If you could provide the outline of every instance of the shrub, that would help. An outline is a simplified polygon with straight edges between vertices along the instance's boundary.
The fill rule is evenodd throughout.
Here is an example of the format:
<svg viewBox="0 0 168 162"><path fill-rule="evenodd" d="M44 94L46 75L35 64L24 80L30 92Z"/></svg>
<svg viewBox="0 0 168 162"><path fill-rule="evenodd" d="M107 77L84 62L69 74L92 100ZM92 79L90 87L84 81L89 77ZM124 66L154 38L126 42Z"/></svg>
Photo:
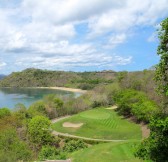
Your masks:
<svg viewBox="0 0 168 162"><path fill-rule="evenodd" d="M10 116L11 114L10 110L7 108L1 108L0 111L0 119L6 116Z"/></svg>
<svg viewBox="0 0 168 162"><path fill-rule="evenodd" d="M38 158L40 160L57 160L55 159L65 160L66 158L66 154L63 152L62 152L58 149L52 146L46 145L47 146L43 146L39 153Z"/></svg>
<svg viewBox="0 0 168 162"><path fill-rule="evenodd" d="M144 160L151 160L155 162L168 162L168 158L167 154L168 148L168 137L167 139L168 133L168 117L160 119L158 118L153 118L150 123L150 128L151 132L149 137L143 141L142 142L141 144L136 147L135 156L140 158Z"/></svg>
<svg viewBox="0 0 168 162"><path fill-rule="evenodd" d="M26 144L25 142L21 141L18 137L15 129L14 129L9 128L4 131L1 131L0 134L0 159L1 159L0 161L6 162L17 161L21 160L22 161L30 161L32 158L32 153L30 149Z"/></svg>
<svg viewBox="0 0 168 162"><path fill-rule="evenodd" d="M52 138L50 130L49 131L50 125L51 123L49 119L43 116L37 116L33 118L32 118L29 123L28 126L28 133L30 140L33 144L36 144L34 145L38 148L40 147L38 146L45 145L52 142Z"/></svg>
<svg viewBox="0 0 168 162"><path fill-rule="evenodd" d="M42 101L38 101L34 103L29 107L28 111L31 117L35 116L42 115L46 116L47 114L44 102Z"/></svg>
<svg viewBox="0 0 168 162"><path fill-rule="evenodd" d="M128 89L127 90L123 90L119 92L115 95L114 99L118 105L118 112L123 115L128 115L126 116L134 115L138 120L148 122L153 115L159 112L159 108L158 107L153 101L149 100L147 96L142 92L137 91Z"/></svg>
<svg viewBox="0 0 168 162"><path fill-rule="evenodd" d="M88 146L81 140L70 140L69 142L65 143L65 146L63 148L64 151L69 153L72 152L76 151L80 149L86 148Z"/></svg>

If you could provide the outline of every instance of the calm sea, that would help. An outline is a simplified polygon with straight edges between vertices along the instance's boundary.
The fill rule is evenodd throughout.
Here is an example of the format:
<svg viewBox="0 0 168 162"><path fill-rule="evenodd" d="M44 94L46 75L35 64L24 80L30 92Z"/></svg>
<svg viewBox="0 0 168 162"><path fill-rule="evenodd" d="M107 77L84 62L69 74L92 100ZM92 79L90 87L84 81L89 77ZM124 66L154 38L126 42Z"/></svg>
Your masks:
<svg viewBox="0 0 168 162"><path fill-rule="evenodd" d="M41 99L46 95L51 94L55 94L59 96L69 96L71 95L73 96L77 96L81 95L79 93L75 93L67 91L56 90L52 89L47 89L23 88L0 88L0 108L5 107L9 107L7 108L13 109L14 108L16 104L21 103L23 104L27 107L31 105L34 102Z"/></svg>

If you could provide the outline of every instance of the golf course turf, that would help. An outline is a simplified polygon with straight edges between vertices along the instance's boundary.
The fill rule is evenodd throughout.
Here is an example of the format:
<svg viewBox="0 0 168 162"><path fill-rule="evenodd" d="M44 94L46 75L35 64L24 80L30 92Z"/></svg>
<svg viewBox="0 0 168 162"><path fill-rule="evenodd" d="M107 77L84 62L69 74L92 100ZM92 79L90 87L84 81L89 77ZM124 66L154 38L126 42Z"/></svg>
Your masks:
<svg viewBox="0 0 168 162"><path fill-rule="evenodd" d="M141 138L141 131L140 126L125 119L121 116L119 116L115 110L113 110L102 108L96 108L98 109L94 109L82 112L78 114L62 120L57 122L52 125L52 129L53 129L58 132L74 135L84 137L95 138L99 139L120 140L124 140L135 139L140 140ZM64 122L74 123L72 124L79 123L83 123L83 124L80 128L63 127Z"/></svg>
<svg viewBox="0 0 168 162"><path fill-rule="evenodd" d="M118 143L108 142L110 143L99 144L86 149L80 150L73 153L69 155L69 159L70 157L72 160L72 162L144 162L134 157L133 152L133 146L137 143L131 142L116 142Z"/></svg>

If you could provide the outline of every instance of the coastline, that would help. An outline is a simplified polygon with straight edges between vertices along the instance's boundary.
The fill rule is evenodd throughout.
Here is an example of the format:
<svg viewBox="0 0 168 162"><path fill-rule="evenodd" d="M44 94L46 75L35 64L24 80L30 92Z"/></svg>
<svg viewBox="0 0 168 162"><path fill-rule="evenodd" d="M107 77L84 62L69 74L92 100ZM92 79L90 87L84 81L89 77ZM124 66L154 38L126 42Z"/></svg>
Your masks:
<svg viewBox="0 0 168 162"><path fill-rule="evenodd" d="M31 88L44 89L51 89L60 90L74 92L80 93L84 93L88 92L85 90L73 88L59 87L21 87L24 88Z"/></svg>
<svg viewBox="0 0 168 162"><path fill-rule="evenodd" d="M88 91L86 90L85 90L74 88L60 87L14 87L17 88L30 88L34 89L32 88L37 89L52 89L66 91L74 92L81 93L85 93ZM1 88L15 88L13 87L0 87Z"/></svg>

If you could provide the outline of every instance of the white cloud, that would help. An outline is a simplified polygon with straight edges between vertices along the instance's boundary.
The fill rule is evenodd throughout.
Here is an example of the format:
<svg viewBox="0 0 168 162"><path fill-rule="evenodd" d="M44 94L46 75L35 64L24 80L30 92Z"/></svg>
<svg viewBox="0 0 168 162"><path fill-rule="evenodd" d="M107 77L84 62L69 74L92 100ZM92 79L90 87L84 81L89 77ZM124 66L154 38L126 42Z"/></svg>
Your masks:
<svg viewBox="0 0 168 162"><path fill-rule="evenodd" d="M16 61L15 65L27 68L28 67L36 67L45 69L46 67L51 69L53 68L57 69L58 68L62 70L68 70L73 68L74 67L94 67L95 69L99 67L99 68L108 67L113 67L116 65L126 65L131 63L132 59L132 57L123 57L115 55L109 55L101 53L97 54L98 53L94 53L86 55L85 55L81 53L80 54L70 55L66 55L63 57L62 57L59 55L54 55L51 57L42 57L44 56L36 57L32 57L28 56L24 58L21 58ZM96 54L96 58L95 56Z"/></svg>
<svg viewBox="0 0 168 162"><path fill-rule="evenodd" d="M124 0L117 1L113 0L108 0L104 1L100 0L94 0L90 1L82 0L24 0L22 4L23 9L26 13L30 13L30 15L34 21L49 21L54 23L59 24L70 22L86 20L91 17L95 15L98 15L109 10L113 8L119 7L124 5Z"/></svg>
<svg viewBox="0 0 168 162"><path fill-rule="evenodd" d="M90 18L89 23L90 32L90 36L95 36L109 32L125 32L125 33L132 28L136 26L151 25L155 24L158 19L164 17L168 15L168 4L167 0L147 0L142 2L141 0L128 0L125 2L127 2L125 6L120 8L114 9L108 10L110 11L105 12L99 16L96 16L92 18Z"/></svg>
<svg viewBox="0 0 168 162"><path fill-rule="evenodd" d="M0 68L1 68L7 65L5 62L1 62L0 60Z"/></svg>
<svg viewBox="0 0 168 162"><path fill-rule="evenodd" d="M98 0L93 0L89 1L83 0L22 0L20 3L9 5L0 8L0 50L3 54L3 59L11 59L11 62L17 60L17 65L22 67L27 66L40 66L51 67L58 66L63 68L67 67L84 66L100 66L123 65L129 64L133 58L129 56L125 57L115 55L109 53L115 53L112 51L109 52L109 47L113 48L123 43L125 43L135 27L148 26L153 26L158 20L163 18L168 15L168 5L167 0L147 0L142 2L141 0L104 0L106 1ZM76 26L84 23L87 25L82 40L76 37L83 34L76 30ZM100 47L96 42L101 41L101 37L104 41ZM12 57L4 58L5 54ZM152 37L147 40L152 41ZM28 60L25 64L24 60Z"/></svg>
<svg viewBox="0 0 168 162"><path fill-rule="evenodd" d="M116 34L111 36L109 39L108 43L103 47L107 48L113 48L119 45L120 44L124 43L127 37L125 33L119 33L121 34Z"/></svg>

